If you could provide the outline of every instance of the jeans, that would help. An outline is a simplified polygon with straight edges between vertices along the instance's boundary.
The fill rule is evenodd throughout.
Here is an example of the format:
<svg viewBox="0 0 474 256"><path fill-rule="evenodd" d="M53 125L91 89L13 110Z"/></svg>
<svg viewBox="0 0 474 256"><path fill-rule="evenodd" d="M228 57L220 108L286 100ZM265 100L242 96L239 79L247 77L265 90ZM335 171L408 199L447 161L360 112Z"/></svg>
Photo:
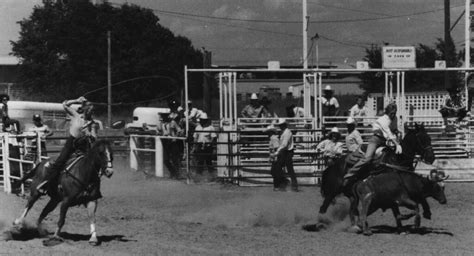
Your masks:
<svg viewBox="0 0 474 256"><path fill-rule="evenodd" d="M213 173L214 169L212 165L213 153L213 147L209 144L204 145L200 144L197 144L196 155L197 165L197 172L198 174L202 174L205 167L207 167L209 173Z"/></svg>
<svg viewBox="0 0 474 256"><path fill-rule="evenodd" d="M75 150L74 143L75 139L73 136L69 136L60 153L60 154L55 161L51 164L50 168L47 168L46 175L44 179L45 180L49 181L56 177L64 167L66 163Z"/></svg>
<svg viewBox="0 0 474 256"><path fill-rule="evenodd" d="M374 135L369 139L369 141L364 158L362 158L351 168L348 171L344 178L348 178L350 177L357 176L361 168L372 161L374 154L378 147L385 145L386 140L380 136Z"/></svg>
<svg viewBox="0 0 474 256"><path fill-rule="evenodd" d="M276 163L275 170L277 181L278 182L284 182L284 176L283 167L285 166L288 173L291 179L291 185L293 188L297 188L298 186L295 172L293 166L293 162L292 157L293 159L294 151L292 150L282 150L278 155ZM281 186L281 183L278 183L277 186Z"/></svg>

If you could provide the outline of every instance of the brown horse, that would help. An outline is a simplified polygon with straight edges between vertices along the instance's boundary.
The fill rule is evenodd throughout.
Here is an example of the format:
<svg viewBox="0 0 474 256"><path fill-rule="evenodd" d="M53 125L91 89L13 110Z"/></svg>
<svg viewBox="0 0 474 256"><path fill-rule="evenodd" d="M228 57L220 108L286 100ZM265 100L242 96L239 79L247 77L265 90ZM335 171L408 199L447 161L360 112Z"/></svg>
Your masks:
<svg viewBox="0 0 474 256"><path fill-rule="evenodd" d="M91 229L91 236L89 242L93 245L99 244L95 228L95 214L97 207L97 199L101 197L100 190L100 177L103 175L110 178L113 173L112 165L113 157L113 153L109 141L101 140L96 142L86 154L80 159L71 164L59 175L58 182L49 182L48 193L50 200L42 211L37 222L38 228L48 214L55 209L60 202L60 217L53 238L61 242L60 231L64 224L67 211L69 207L82 204L87 206ZM13 222L16 225L20 224L26 216L28 212L41 195L36 188L38 184L42 182L49 164L48 162L43 161L24 177L23 176L22 181L27 179L33 177L30 190L30 195L25 209L20 217Z"/></svg>

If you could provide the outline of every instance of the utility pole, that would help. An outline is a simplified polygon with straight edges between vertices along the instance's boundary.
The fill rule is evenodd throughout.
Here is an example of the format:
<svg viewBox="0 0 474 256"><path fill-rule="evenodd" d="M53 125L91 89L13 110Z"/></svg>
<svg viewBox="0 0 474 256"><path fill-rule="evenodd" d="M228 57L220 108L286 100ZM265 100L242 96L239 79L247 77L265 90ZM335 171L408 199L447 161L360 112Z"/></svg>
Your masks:
<svg viewBox="0 0 474 256"><path fill-rule="evenodd" d="M470 49L471 27L471 0L465 0L465 65L466 69L471 67L470 62ZM470 74L470 73L466 71L465 74L465 82L464 80L466 98L468 99L470 98L469 91L469 86L468 82ZM466 110L470 111L468 104L466 106ZM472 105L471 108L472 110Z"/></svg>
<svg viewBox="0 0 474 256"><path fill-rule="evenodd" d="M444 48L445 52L445 56L446 66L449 67L451 63L451 56L450 51L452 48L452 40L450 34L450 0L444 0L444 38L445 44ZM444 77L444 84L446 89L451 87L450 80L450 73L446 71L445 70Z"/></svg>
<svg viewBox="0 0 474 256"><path fill-rule="evenodd" d="M319 35L317 32L311 39L311 40L314 44L315 41L316 57L316 68L319 69L319 48L318 43L319 39Z"/></svg>
<svg viewBox="0 0 474 256"><path fill-rule="evenodd" d="M202 74L204 75L203 80L203 108L208 115L210 115L211 107L210 82L209 75L210 75L207 71ZM210 68L212 63L212 52L208 51L203 48L203 68Z"/></svg>
<svg viewBox="0 0 474 256"><path fill-rule="evenodd" d="M465 0L465 67L468 68L470 67L470 47L471 27L471 0ZM466 75L468 75L468 72L466 72Z"/></svg>
<svg viewBox="0 0 474 256"><path fill-rule="evenodd" d="M309 17L307 15L307 0L303 0L303 43L303 68L306 69L308 68L308 58L307 53L308 49L307 44L307 39L308 21Z"/></svg>
<svg viewBox="0 0 474 256"><path fill-rule="evenodd" d="M107 119L108 127L111 127L112 119L112 99L111 80L111 31L107 31L107 41L108 47L107 66L107 81L108 95L107 114L108 112Z"/></svg>
<svg viewBox="0 0 474 256"><path fill-rule="evenodd" d="M303 37L303 67L304 69L308 69L308 58L307 35L308 29L309 17L307 14L307 0L303 0L302 20ZM309 81L303 77L303 88L304 86L303 93L304 91L303 100L303 105L305 116L305 117L309 117L310 116L311 106L311 90Z"/></svg>

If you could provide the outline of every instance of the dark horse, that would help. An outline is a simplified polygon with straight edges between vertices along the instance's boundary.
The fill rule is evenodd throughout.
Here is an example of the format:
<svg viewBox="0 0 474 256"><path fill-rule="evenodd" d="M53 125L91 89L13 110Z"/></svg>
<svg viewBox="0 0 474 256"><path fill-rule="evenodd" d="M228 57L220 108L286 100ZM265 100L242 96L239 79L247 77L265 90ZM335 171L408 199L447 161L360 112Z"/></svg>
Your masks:
<svg viewBox="0 0 474 256"><path fill-rule="evenodd" d="M60 216L55 233L53 238L61 241L60 234L61 229L65 223L65 219L68 208L77 205L84 204L88 210L88 214L91 226L91 237L89 242L94 245L99 244L95 229L95 214L97 207L97 199L101 197L100 192L100 176L105 175L110 178L113 173L112 165L113 157L113 153L109 141L101 140L96 142L86 154L74 164L62 171L58 179L58 183L52 181L48 191L50 200L42 211L37 222L38 228L48 214L55 209L60 202ZM42 161L21 180L34 176L30 188L30 195L25 209L20 217L14 221L14 224L20 224L26 216L28 212L41 195L36 188L42 181L45 175L45 171L49 163L46 161Z"/></svg>
<svg viewBox="0 0 474 256"><path fill-rule="evenodd" d="M381 170L385 168L408 170L413 172L414 168L414 159L416 154L421 155L422 160L430 164L434 162L435 156L431 144L431 139L426 132L423 124L419 125L415 123L415 128L410 129L406 128L407 132L401 143L403 153L397 156L393 150L388 149L382 157L377 165L371 164L361 169L360 173L363 173L359 180L365 178L370 174L370 170ZM323 203L318 213L325 214L329 206L336 196L342 193L349 198L351 207L350 212L351 223L355 226L355 217L357 215L357 201L353 194L352 189L347 189L343 188L343 178L352 164L347 163L346 158L343 157L336 160L334 164L323 171L321 189L321 193L324 198ZM425 211L424 216L429 218L429 207L427 203L422 205Z"/></svg>

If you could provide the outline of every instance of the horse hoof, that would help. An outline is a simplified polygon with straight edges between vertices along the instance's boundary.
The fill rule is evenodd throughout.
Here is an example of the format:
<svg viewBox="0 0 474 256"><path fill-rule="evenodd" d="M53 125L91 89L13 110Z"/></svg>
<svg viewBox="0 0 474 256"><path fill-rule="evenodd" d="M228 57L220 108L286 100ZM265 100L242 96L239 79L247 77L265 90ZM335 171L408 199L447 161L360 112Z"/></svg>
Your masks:
<svg viewBox="0 0 474 256"><path fill-rule="evenodd" d="M97 241L97 237L96 239L91 239L89 240L89 244L92 246L98 246L100 244L98 240Z"/></svg>
<svg viewBox="0 0 474 256"><path fill-rule="evenodd" d="M357 234L362 232L361 228L357 225L354 225L348 228L348 232L352 233L356 233Z"/></svg>
<svg viewBox="0 0 474 256"><path fill-rule="evenodd" d="M50 238L43 241L43 245L46 246L54 246L60 244L64 242L64 238L63 240L62 238L58 236L54 236Z"/></svg>
<svg viewBox="0 0 474 256"><path fill-rule="evenodd" d="M371 236L372 234L372 232L370 231L365 231L362 233L366 236Z"/></svg>

